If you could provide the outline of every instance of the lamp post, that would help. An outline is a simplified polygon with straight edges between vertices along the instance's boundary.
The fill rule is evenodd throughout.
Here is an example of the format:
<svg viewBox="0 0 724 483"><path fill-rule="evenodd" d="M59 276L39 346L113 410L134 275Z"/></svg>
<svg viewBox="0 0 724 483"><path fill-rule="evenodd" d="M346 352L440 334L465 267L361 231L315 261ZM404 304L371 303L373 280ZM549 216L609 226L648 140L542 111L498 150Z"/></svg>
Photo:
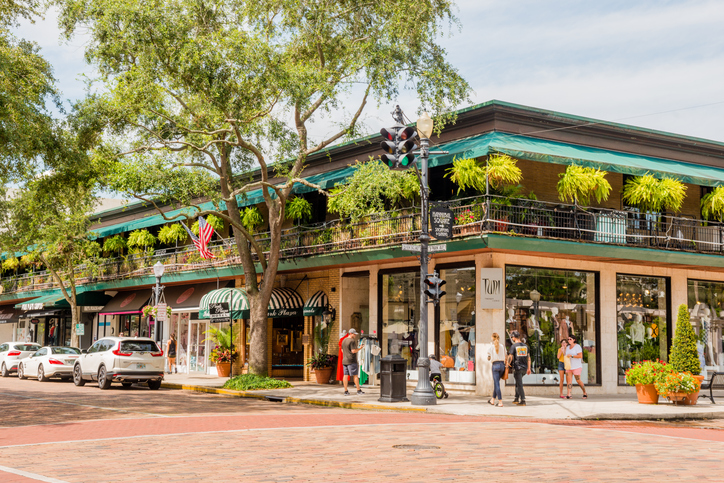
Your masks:
<svg viewBox="0 0 724 483"><path fill-rule="evenodd" d="M534 304L534 310L536 319L536 323L540 326L540 318L539 303L541 298L541 294L535 289L530 292L530 297ZM536 369L539 370L540 368L539 356L540 352L540 330L535 330L537 343L536 346Z"/></svg>
<svg viewBox="0 0 724 483"><path fill-rule="evenodd" d="M160 301L161 295L164 287L161 284L161 279L163 275L165 270L165 266L159 260L153 267L154 274L156 279L156 284L154 288L154 293L155 297L154 306L157 307ZM157 312L154 322L154 333L153 335L154 341L158 342L160 334L158 327L158 314Z"/></svg>
<svg viewBox="0 0 724 483"><path fill-rule="evenodd" d="M416 405L436 405L436 397L429 380L428 337L428 304L423 281L427 278L428 270L428 245L430 238L428 230L429 208L428 172L429 140L433 130L433 121L425 111L416 123L418 132L420 136L420 148L421 170L420 174L421 194L421 209L420 262L421 266L420 273L420 322L419 326L420 346L420 354L417 362L418 374L418 380L417 385L411 396L411 404Z"/></svg>

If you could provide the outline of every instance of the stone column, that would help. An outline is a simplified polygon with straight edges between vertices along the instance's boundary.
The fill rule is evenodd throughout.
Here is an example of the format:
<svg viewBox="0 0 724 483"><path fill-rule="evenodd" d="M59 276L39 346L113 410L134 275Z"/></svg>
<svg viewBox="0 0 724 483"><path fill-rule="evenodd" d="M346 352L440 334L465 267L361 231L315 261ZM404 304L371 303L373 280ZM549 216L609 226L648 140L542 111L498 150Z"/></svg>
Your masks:
<svg viewBox="0 0 724 483"><path fill-rule="evenodd" d="M597 349L600 353L601 375L602 392L608 394L614 394L618 392L618 356L617 311L616 272L614 267L603 265L600 271L600 291L599 295L600 313L600 345Z"/></svg>
<svg viewBox="0 0 724 483"><path fill-rule="evenodd" d="M476 274L476 348L475 352L476 384L476 395L491 396L493 391L492 364L487 358L488 350L491 346L491 336L494 331L499 334L501 341L505 342L505 309L481 309L480 298L482 287L479 273L481 268L505 268L505 254L482 253L475 256Z"/></svg>

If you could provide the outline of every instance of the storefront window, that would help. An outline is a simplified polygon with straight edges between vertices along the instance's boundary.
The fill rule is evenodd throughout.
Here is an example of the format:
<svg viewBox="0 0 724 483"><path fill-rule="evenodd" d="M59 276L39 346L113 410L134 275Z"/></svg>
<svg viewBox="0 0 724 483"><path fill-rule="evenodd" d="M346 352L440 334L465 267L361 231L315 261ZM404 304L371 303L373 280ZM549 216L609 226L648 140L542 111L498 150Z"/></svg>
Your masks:
<svg viewBox="0 0 724 483"><path fill-rule="evenodd" d="M618 385L625 385L625 371L635 362L660 359L664 361L668 359L667 343L668 339L667 332L667 279L660 277L644 277L618 274L617 279L617 329L618 351Z"/></svg>
<svg viewBox="0 0 724 483"><path fill-rule="evenodd" d="M557 352L561 341L574 334L583 350L583 369L581 377L585 384L599 384L599 377L597 367L598 328L596 280L597 274L593 272L559 270L525 267L507 266L506 271L506 344L508 348L512 343L510 337L511 331L518 330L530 349L532 374L523 376L524 384L559 385ZM540 297L537 303L532 299Z"/></svg>
<svg viewBox="0 0 724 483"><path fill-rule="evenodd" d="M177 370L180 372L186 373L188 368L188 342L190 313L186 312L182 313L173 313L171 316L171 323L170 327L171 333L176 335L177 346L176 350L177 354L176 360L177 366Z"/></svg>
<svg viewBox="0 0 724 483"><path fill-rule="evenodd" d="M454 361L454 368L450 368L443 376L446 381L471 384L475 384L475 303L476 299L475 280L475 266L462 268L446 269L440 270L440 277L446 281L445 289L446 295L442 297L437 312L436 322L438 333L438 357L448 356Z"/></svg>
<svg viewBox="0 0 724 483"><path fill-rule="evenodd" d="M382 356L397 354L408 360L407 366L409 370L416 370L419 353L418 336L419 332L420 278L419 272L404 272L400 273L386 274L381 275L381 309L380 313L382 340Z"/></svg>
<svg viewBox="0 0 724 483"><path fill-rule="evenodd" d="M697 347L702 368L702 374L705 367L708 371L724 371L724 348L722 342L724 323L724 282L709 282L688 280L688 303L691 316L691 320L698 337Z"/></svg>

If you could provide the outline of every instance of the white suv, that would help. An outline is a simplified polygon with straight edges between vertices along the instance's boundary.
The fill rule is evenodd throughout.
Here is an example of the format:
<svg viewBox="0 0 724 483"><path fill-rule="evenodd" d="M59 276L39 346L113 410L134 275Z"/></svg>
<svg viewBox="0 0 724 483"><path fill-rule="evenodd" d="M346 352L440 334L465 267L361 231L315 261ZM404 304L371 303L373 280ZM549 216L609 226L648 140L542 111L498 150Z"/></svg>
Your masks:
<svg viewBox="0 0 724 483"><path fill-rule="evenodd" d="M73 370L73 379L76 386L83 386L86 381L97 381L100 389L109 389L113 381L120 381L124 387L129 387L135 382L146 382L151 389L155 390L160 388L164 375L164 362L163 352L151 338L126 337L106 337L94 343L87 352L81 355L75 363Z"/></svg>
<svg viewBox="0 0 724 483"><path fill-rule="evenodd" d="M2 377L6 377L11 373L17 371L19 361L30 356L40 349L40 345L34 343L18 342L6 342L0 344L0 374Z"/></svg>

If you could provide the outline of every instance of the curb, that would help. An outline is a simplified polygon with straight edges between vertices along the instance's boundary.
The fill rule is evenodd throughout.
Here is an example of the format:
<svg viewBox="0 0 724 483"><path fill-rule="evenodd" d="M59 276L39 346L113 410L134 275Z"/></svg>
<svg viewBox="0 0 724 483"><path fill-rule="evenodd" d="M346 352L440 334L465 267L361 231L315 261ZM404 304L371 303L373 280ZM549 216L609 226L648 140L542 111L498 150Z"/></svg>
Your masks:
<svg viewBox="0 0 724 483"><path fill-rule="evenodd" d="M181 390L224 395L242 398L250 398L262 400L273 398L273 401L290 404L302 404L350 409L377 410L404 412L427 412L427 409L422 407L404 407L351 402L345 402L330 400L299 398L287 396L278 396L274 394L261 394L250 391L239 391L201 386L168 383L164 382L161 387L171 389Z"/></svg>

